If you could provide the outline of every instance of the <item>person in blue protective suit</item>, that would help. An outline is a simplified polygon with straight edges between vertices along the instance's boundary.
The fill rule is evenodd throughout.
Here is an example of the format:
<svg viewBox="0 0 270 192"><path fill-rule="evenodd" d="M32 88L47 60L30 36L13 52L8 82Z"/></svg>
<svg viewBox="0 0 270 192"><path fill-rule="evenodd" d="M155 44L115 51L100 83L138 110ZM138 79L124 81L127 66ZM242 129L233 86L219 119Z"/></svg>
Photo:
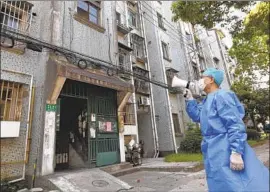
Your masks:
<svg viewBox="0 0 270 192"><path fill-rule="evenodd" d="M246 140L247 138L246 129L242 120L245 114L244 108L234 93L230 91L223 90L219 88L223 80L224 76L223 71L212 68L208 68L203 74L202 78L199 82L199 88L207 94L206 98L199 105L195 99L194 101L191 91L186 88L186 109L188 114L193 121L200 123L201 131L203 138L201 148L204 158L204 165L206 172L208 187L210 192L219 192L223 191L230 192L232 191L247 192L255 191L260 192L269 192L269 171L256 156L253 150L248 144Z"/></svg>

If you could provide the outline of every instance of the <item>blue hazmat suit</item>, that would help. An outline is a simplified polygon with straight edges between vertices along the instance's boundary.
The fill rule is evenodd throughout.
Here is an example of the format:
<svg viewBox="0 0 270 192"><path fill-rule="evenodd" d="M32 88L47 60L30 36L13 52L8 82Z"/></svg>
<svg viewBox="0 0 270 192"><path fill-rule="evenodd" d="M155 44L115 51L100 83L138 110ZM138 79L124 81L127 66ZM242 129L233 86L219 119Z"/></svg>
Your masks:
<svg viewBox="0 0 270 192"><path fill-rule="evenodd" d="M187 100L187 113L194 122L200 123L201 131L203 138L201 145L201 149L204 157L204 165L206 173L209 192L219 192L223 191L229 192L233 191L242 192L251 192L255 191L260 192L269 192L269 171L260 160L258 160L254 151L248 144L246 140L247 138L245 126L242 120L245 113L244 108L234 93L229 91L220 89L207 95L207 96L199 105L196 100ZM230 156L232 151L242 154L245 168L241 171L235 171L230 168Z"/></svg>

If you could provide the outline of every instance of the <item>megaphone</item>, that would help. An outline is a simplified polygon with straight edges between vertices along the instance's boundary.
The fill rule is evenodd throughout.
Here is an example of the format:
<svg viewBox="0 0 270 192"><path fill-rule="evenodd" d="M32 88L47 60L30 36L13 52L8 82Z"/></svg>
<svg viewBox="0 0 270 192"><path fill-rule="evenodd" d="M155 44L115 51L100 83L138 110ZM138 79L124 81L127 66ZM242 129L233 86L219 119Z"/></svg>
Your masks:
<svg viewBox="0 0 270 192"><path fill-rule="evenodd" d="M172 80L172 84L171 86L173 87L177 87L189 89L193 95L194 97L199 96L197 97L201 96L200 90L198 85L198 81L187 81L179 78L175 76L174 76Z"/></svg>

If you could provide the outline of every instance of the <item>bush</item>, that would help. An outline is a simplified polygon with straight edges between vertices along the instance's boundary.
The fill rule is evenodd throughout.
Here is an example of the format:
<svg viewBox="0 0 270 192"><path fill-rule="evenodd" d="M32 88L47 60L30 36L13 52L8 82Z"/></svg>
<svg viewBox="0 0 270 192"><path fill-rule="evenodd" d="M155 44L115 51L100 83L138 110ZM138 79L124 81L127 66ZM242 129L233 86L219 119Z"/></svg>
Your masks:
<svg viewBox="0 0 270 192"><path fill-rule="evenodd" d="M202 139L201 132L199 128L192 128L187 130L186 135L184 139L180 144L180 151L190 153L196 153L201 152L201 143Z"/></svg>
<svg viewBox="0 0 270 192"><path fill-rule="evenodd" d="M260 139L260 133L253 129L247 129L247 139L250 140L256 140Z"/></svg>

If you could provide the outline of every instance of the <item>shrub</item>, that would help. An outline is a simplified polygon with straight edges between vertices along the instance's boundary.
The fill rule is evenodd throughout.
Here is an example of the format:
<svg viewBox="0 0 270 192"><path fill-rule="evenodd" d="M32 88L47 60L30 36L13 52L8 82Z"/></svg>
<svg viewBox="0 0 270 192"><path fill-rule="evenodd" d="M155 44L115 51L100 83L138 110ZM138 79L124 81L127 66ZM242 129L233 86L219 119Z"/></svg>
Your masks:
<svg viewBox="0 0 270 192"><path fill-rule="evenodd" d="M256 140L260 139L260 132L259 134L256 130L252 129L247 129L246 133L247 131L247 139L250 140Z"/></svg>
<svg viewBox="0 0 270 192"><path fill-rule="evenodd" d="M184 139L180 144L180 151L190 153L196 153L201 152L201 142L202 138L200 129L198 128L191 128L193 129L189 129L186 131L186 135Z"/></svg>

